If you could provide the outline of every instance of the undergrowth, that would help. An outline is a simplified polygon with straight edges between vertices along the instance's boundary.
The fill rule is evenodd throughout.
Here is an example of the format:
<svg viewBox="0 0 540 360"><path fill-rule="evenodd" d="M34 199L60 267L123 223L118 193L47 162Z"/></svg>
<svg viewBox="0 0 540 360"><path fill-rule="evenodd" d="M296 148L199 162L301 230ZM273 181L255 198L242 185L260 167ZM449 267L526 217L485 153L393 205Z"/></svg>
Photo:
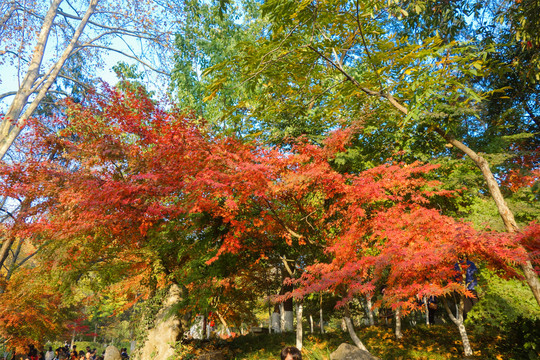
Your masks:
<svg viewBox="0 0 540 360"><path fill-rule="evenodd" d="M428 360L463 359L463 350L459 335L453 326L443 325L434 325L429 327L425 325L420 325L403 331L404 337L397 341L392 328L381 326L368 327L359 329L357 333L372 354L384 360ZM284 346L295 345L295 334L291 332L282 334L248 335L226 340L194 340L184 343L175 359L180 360L196 359L201 355L219 351L223 354L224 360L278 360L280 352ZM498 336L477 334L470 337L474 353L473 359L520 360L519 352L507 346L508 339L500 335ZM343 342L352 343L347 333L336 331L331 333L321 334L305 334L302 351L303 359L312 360L330 359L330 354Z"/></svg>

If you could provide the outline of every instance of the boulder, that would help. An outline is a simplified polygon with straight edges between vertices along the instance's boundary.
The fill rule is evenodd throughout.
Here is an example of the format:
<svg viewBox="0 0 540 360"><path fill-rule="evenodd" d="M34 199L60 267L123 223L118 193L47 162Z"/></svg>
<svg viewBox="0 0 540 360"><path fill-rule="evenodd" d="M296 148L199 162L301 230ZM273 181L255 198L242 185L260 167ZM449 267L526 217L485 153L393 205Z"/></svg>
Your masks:
<svg viewBox="0 0 540 360"><path fill-rule="evenodd" d="M342 343L334 352L330 354L330 360L380 360L380 359L370 354L369 352L362 350L355 346L346 343Z"/></svg>
<svg viewBox="0 0 540 360"><path fill-rule="evenodd" d="M142 348L132 354L132 359L137 360L166 360L174 356L176 342L181 339L182 333L182 326L180 318L174 313L174 307L181 299L181 293L180 288L174 284L170 287L169 292L163 301L162 306L155 318L154 327L148 331L147 337Z"/></svg>
<svg viewBox="0 0 540 360"><path fill-rule="evenodd" d="M114 346L111 345L107 347L105 351L104 360L122 360L120 353L120 351Z"/></svg>

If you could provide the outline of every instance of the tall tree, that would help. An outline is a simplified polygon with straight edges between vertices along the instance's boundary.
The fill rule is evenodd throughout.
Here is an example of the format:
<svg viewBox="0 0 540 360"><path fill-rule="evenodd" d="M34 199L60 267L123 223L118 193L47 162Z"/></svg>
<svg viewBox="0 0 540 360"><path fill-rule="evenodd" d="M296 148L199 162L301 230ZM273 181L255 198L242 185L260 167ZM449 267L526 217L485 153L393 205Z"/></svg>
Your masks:
<svg viewBox="0 0 540 360"><path fill-rule="evenodd" d="M143 64L148 68L167 75L161 64L157 64L156 50L160 52L161 59L166 60L167 56L162 50L169 48L174 27L174 20L180 11L179 5L174 1L168 1L158 6L155 2L125 1L118 3L108 1L92 0L88 2L71 2L56 0L49 2L31 1L22 3L10 0L2 3L2 8L5 12L0 23L1 43L0 62L5 69L11 64L13 73L17 75L18 89L0 95L1 99L12 98L0 125L0 158L4 157L6 153L38 107L52 89L58 78L67 79L77 83L77 79L66 71L66 65L73 57L82 55L88 59L99 61L100 50L111 51ZM91 74L95 66L89 66L86 73ZM134 50L139 46L145 50L140 52ZM125 46L118 46L124 42Z"/></svg>
<svg viewBox="0 0 540 360"><path fill-rule="evenodd" d="M292 126L296 126L299 119L305 123L296 129L302 133L316 128L309 125L311 121L326 130L340 121L352 123L361 121L366 129L383 134L397 130L401 135L400 143L412 138L438 139L433 143L418 141L431 156L450 155L456 151L467 156L480 171L485 183L484 188L491 196L507 231L512 233L518 231L518 225L491 167L487 157L480 152L490 150L469 141L476 128L470 125L483 126L475 120L484 100L502 90L491 86L478 86L477 79L486 77L496 69L499 63L491 58L498 44L482 43L469 37L477 23L466 21L468 15L480 16L482 7L479 2L445 3L417 1L402 3L389 2L382 5L367 1L330 1L297 2L267 1L262 5L263 14L269 18L270 24L257 42L246 45L234 60L214 68L222 77L239 65L243 68L246 81L265 84L267 91L257 92L252 112L258 114L262 123L272 124L274 116ZM540 282L530 262L523 263L523 271L531 289L540 304ZM497 14L485 18L492 24ZM511 10L515 4L504 2ZM445 143L451 150L443 148Z"/></svg>

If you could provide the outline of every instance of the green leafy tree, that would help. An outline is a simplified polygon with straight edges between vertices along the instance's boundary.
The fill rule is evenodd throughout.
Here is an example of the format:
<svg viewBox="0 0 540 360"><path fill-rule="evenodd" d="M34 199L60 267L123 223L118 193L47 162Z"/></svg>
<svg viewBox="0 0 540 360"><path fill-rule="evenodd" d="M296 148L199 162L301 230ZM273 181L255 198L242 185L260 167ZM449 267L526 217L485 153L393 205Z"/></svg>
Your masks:
<svg viewBox="0 0 540 360"><path fill-rule="evenodd" d="M509 150L508 142L491 151L487 139L506 125L492 122L495 126L485 133L480 116L484 101L503 90L496 87L479 85L478 79L487 78L502 63L493 57L501 42L481 42L473 37L494 22L496 13L485 16L480 31L467 17L478 19L484 13L479 3L447 4L420 1L408 3L328 0L311 2L281 1L267 1L261 5L262 14L268 18L269 25L255 43L244 44L234 59L213 68L218 78L237 72L238 67L253 87L251 114L258 118L270 141L281 141L289 135L307 134L312 137L320 136L339 123L358 124L369 130L377 142L371 147L373 159L380 161L380 144L406 151L409 155L438 157L449 156L459 159L466 155L479 170L484 183L479 190L490 194L507 231L516 232L518 225L495 176L497 170L489 162L504 149ZM540 303L540 284L530 262L522 267L529 284ZM222 83L218 81L212 91L218 91ZM514 158L514 154L504 153L504 159ZM368 133L360 140L371 140ZM501 161L501 173L507 170ZM506 138L514 145L516 138ZM435 30L442 25L442 32Z"/></svg>

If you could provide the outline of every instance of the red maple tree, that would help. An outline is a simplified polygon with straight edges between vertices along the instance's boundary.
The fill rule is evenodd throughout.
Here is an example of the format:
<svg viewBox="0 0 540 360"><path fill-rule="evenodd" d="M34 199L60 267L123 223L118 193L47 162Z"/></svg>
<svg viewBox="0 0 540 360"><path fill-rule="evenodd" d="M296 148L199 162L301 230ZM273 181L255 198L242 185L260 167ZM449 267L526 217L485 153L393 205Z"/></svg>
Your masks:
<svg viewBox="0 0 540 360"><path fill-rule="evenodd" d="M277 148L210 133L204 124L174 110L166 111L148 97L143 89L105 89L103 94L96 94L84 104L69 104L66 117L57 118L52 132L35 123L25 142L29 147L26 161L0 166L1 195L27 199L30 204L9 230L11 236L27 237L39 245L49 241L57 245L60 256L49 265L63 268L66 272L87 270L101 263L118 265L123 293L132 294L132 300L149 295L141 287L152 275L152 256L159 234L171 224L193 235L208 225L195 220L192 216L204 214L220 223L224 230L208 244L207 252L214 255L206 264L211 265L226 254L244 259L243 268L271 256L284 260L292 259L301 276L296 289L286 296L301 297L320 290L332 290L342 295L345 303L354 295L369 293L384 283L383 301L406 312L413 308L416 297L425 295L442 296L452 293L471 295L454 270L458 254L464 253L489 265L513 272L513 264L523 261L525 252L513 235L477 232L469 225L444 216L430 205L431 195L447 196L451 193L437 189L438 183L426 180L424 175L434 169L434 165L396 163L392 162L358 173L344 174L335 170L331 163L336 154L344 150L353 134L351 129L337 130L320 146L298 138L289 147ZM162 246L183 240L164 237ZM72 259L84 259L83 265L75 266ZM166 276L161 276L161 285L167 284Z"/></svg>

